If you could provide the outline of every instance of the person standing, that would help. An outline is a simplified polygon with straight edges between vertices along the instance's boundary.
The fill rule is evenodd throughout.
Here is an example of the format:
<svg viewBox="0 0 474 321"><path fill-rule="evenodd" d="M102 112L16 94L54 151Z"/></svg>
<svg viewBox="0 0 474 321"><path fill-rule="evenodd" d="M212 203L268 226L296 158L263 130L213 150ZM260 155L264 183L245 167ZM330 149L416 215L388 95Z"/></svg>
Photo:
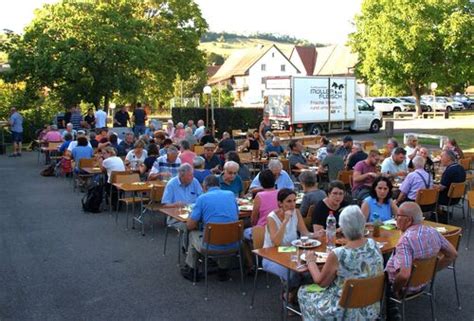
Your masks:
<svg viewBox="0 0 474 321"><path fill-rule="evenodd" d="M22 144L23 136L23 118L20 113L19 114L14 106L10 111L9 125L11 129L12 134L13 146L13 153L8 157L21 157Z"/></svg>
<svg viewBox="0 0 474 321"><path fill-rule="evenodd" d="M132 116L132 119L134 123L134 132L137 137L145 133L145 129L146 129L145 123L147 119L147 117L146 113L141 104L142 103L137 103L137 104Z"/></svg>
<svg viewBox="0 0 474 321"><path fill-rule="evenodd" d="M93 108L89 108L87 114L85 115L84 120L87 124L88 129L95 129L96 119L94 115Z"/></svg>
<svg viewBox="0 0 474 321"><path fill-rule="evenodd" d="M72 107L71 110L71 118L70 120L73 125L73 129L78 130L82 129L83 118L81 112L79 111L81 110L76 107Z"/></svg>
<svg viewBox="0 0 474 321"><path fill-rule="evenodd" d="M264 139L266 132L271 131L272 128L270 119L270 115L268 112L264 112L263 119L259 126L259 136L262 144L264 143Z"/></svg>
<svg viewBox="0 0 474 321"><path fill-rule="evenodd" d="M130 118L129 114L125 105L122 105L119 111L117 111L114 117L113 127L128 127L128 124L130 120Z"/></svg>
<svg viewBox="0 0 474 321"><path fill-rule="evenodd" d="M103 107L99 107L95 114L96 127L99 128L106 128L107 126L107 114L104 110L103 112Z"/></svg>

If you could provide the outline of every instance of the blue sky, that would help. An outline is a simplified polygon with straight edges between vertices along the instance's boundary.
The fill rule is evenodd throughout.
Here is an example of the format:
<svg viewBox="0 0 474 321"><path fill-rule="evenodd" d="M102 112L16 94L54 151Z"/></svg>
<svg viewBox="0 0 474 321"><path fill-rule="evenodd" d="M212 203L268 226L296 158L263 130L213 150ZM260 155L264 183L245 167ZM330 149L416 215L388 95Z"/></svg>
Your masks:
<svg viewBox="0 0 474 321"><path fill-rule="evenodd" d="M344 43L348 33L352 31L351 22L355 14L359 12L362 0L243 0L236 1L224 0L195 0L201 8L203 15L208 22L211 31L224 31L248 34L258 32L285 34L314 42L331 43ZM2 5L0 12L0 30L5 29L21 32L23 28L33 17L33 11L43 4L57 2L53 0L6 0Z"/></svg>

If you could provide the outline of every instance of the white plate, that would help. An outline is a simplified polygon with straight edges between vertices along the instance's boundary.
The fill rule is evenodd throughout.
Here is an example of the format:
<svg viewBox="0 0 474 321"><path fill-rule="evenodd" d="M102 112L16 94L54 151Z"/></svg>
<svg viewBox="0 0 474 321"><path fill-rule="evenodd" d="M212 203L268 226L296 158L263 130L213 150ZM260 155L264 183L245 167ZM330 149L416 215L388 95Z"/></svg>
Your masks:
<svg viewBox="0 0 474 321"><path fill-rule="evenodd" d="M291 243L293 246L301 248L312 248L317 247L321 245L321 242L317 240L313 239L308 239L307 242L310 245L302 245L301 240L297 239L298 240L293 240Z"/></svg>
<svg viewBox="0 0 474 321"><path fill-rule="evenodd" d="M295 203L298 205L301 205L302 201L302 199L297 198Z"/></svg>
<svg viewBox="0 0 474 321"><path fill-rule="evenodd" d="M389 225L396 225L396 220L394 219L389 219L391 220L387 220L383 222L384 224Z"/></svg>
<svg viewBox="0 0 474 321"><path fill-rule="evenodd" d="M327 259L328 253L324 252L315 252L316 256L316 263L325 263ZM302 253L300 256L300 258L302 261L306 261L306 253Z"/></svg>
<svg viewBox="0 0 474 321"><path fill-rule="evenodd" d="M253 206L251 205L241 205L240 207L239 205L239 210L244 211L251 211L253 210Z"/></svg>
<svg viewBox="0 0 474 321"><path fill-rule="evenodd" d="M376 242L378 247L381 249L385 246L386 242Z"/></svg>

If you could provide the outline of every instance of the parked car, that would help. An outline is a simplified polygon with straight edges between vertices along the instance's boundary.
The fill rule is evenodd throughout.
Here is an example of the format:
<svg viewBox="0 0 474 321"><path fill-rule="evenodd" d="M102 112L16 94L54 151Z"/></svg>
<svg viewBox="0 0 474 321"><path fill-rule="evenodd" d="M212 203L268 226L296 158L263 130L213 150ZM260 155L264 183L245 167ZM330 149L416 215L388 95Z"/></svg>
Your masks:
<svg viewBox="0 0 474 321"><path fill-rule="evenodd" d="M412 105L410 111L416 111L416 99L413 97L410 96L406 97L399 97L397 98L404 102L411 103ZM430 106L429 106L422 101L420 101L420 105L422 112L430 112L432 111Z"/></svg>
<svg viewBox="0 0 474 321"><path fill-rule="evenodd" d="M422 96L422 98L423 102L432 108L432 110L437 111L443 111L450 112L454 110L463 110L464 108L463 104L455 101L452 99L447 97L441 96L437 96L435 97L431 95L426 95L428 96Z"/></svg>
<svg viewBox="0 0 474 321"><path fill-rule="evenodd" d="M366 101L367 101L373 105L374 109L383 113L391 113L396 112L409 111L410 108L408 107L401 101L400 100L387 97L374 97L370 98L367 98Z"/></svg>
<svg viewBox="0 0 474 321"><path fill-rule="evenodd" d="M470 97L465 95L455 95L451 97L456 101L463 104L465 109L474 109L474 97Z"/></svg>

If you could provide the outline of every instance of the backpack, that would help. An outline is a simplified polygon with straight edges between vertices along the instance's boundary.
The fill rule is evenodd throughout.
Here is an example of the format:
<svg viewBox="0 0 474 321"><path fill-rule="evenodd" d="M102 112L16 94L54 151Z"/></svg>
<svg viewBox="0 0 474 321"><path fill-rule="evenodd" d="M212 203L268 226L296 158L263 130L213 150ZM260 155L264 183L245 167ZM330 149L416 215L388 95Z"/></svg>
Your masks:
<svg viewBox="0 0 474 321"><path fill-rule="evenodd" d="M72 163L71 159L70 159L63 157L60 162L61 170L61 174L63 175L67 175L71 173L72 173Z"/></svg>
<svg viewBox="0 0 474 321"><path fill-rule="evenodd" d="M46 177L56 176L55 175L55 166L54 164L50 164L42 170L41 169L40 175Z"/></svg>
<svg viewBox="0 0 474 321"><path fill-rule="evenodd" d="M104 189L103 185L97 184L93 184L88 190L86 194L84 196L81 201L83 210L85 212L96 213L100 213L101 211L101 206L103 198Z"/></svg>

